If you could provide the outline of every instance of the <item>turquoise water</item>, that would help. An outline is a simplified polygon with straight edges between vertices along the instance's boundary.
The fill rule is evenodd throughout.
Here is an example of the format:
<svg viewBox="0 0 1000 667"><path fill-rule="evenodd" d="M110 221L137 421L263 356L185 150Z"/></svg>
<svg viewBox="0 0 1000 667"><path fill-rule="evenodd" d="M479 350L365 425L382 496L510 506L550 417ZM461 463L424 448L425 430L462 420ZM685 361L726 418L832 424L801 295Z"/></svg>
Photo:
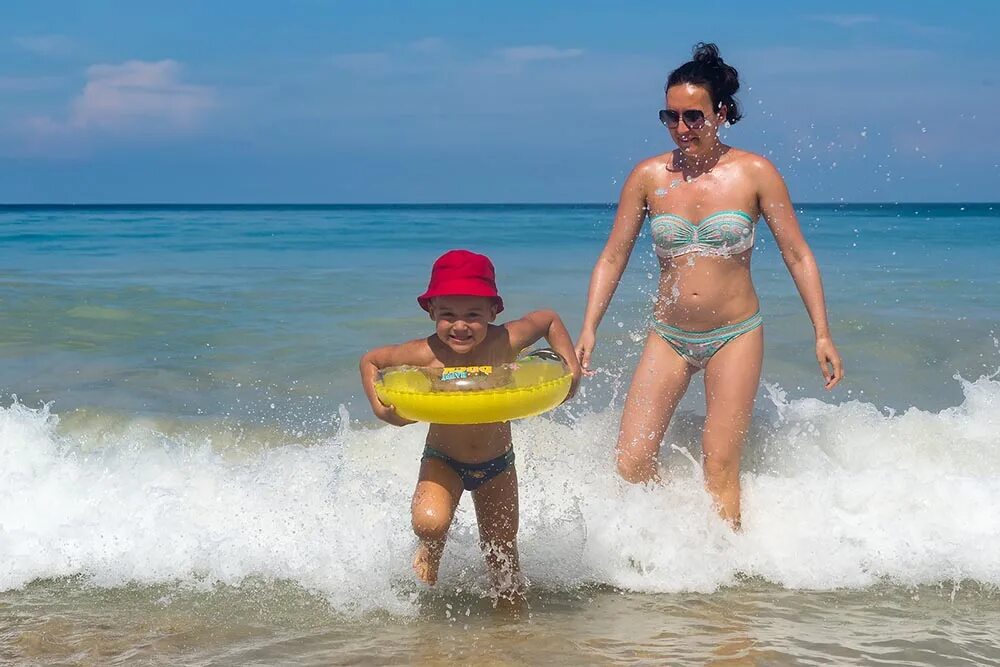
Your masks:
<svg viewBox="0 0 1000 667"><path fill-rule="evenodd" d="M497 264L501 288L514 314L538 307L557 307L575 334L581 317L590 267L608 232L613 213L609 206L246 207L1 208L0 243L5 250L0 294L5 314L0 324L3 389L30 401L54 401L56 411L85 407L180 415L241 415L277 400L287 421L321 421L337 403L351 404L359 396L352 371L358 355L371 346L423 335L428 327L413 298L425 287L429 265L445 249L458 245L489 253ZM987 250L1000 244L1000 208L988 204L802 207L801 222L823 269L834 333L844 355L850 380L833 400L864 395L874 403L895 408L942 408L962 396L951 375L975 377L998 364L992 337L997 321L1000 267ZM809 322L767 231L761 229L753 266L768 328L766 378L798 396L820 396L818 376L813 370ZM626 357L636 351L631 339L644 328L655 263L646 238L638 245L626 280L603 327L600 363L611 371L627 367Z"/></svg>
<svg viewBox="0 0 1000 667"><path fill-rule="evenodd" d="M734 536L717 521L703 490L697 461L704 400L695 382L665 438L662 459L666 484L653 490L621 485L611 462L621 398L643 340L657 267L647 234L641 241L599 335L598 376L586 383L579 398L547 416L515 424L521 494L520 552L532 586L530 618L508 619L489 605L471 510L463 500L435 592L417 589L408 570L413 543L407 512L425 427L389 428L373 423L357 383L357 357L373 346L428 334L431 324L416 303L435 256L454 246L490 254L510 316L539 307L556 307L575 335L580 323L590 271L614 217L610 206L366 206L0 207L0 659L42 664L94 660L236 664L436 661L482 655L528 663L569 656L577 663L869 664L879 658L903 664L998 664L1000 505L1000 289L1000 204L803 206L798 215L823 271L834 337L846 362L847 380L834 393L823 392L805 312L766 227L759 228L752 267L767 331L764 377L744 458L744 532Z"/></svg>

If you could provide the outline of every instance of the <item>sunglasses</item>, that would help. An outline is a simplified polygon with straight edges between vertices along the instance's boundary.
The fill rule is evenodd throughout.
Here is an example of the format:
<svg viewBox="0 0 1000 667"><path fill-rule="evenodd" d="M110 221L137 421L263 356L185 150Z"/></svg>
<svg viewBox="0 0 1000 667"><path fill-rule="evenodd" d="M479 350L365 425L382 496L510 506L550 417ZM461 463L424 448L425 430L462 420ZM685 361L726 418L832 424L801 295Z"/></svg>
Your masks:
<svg viewBox="0 0 1000 667"><path fill-rule="evenodd" d="M688 128L694 130L702 128L706 122L706 118L702 110L695 109L691 109L680 112L668 109L659 110L659 118L662 124L671 129L677 128L682 119Z"/></svg>

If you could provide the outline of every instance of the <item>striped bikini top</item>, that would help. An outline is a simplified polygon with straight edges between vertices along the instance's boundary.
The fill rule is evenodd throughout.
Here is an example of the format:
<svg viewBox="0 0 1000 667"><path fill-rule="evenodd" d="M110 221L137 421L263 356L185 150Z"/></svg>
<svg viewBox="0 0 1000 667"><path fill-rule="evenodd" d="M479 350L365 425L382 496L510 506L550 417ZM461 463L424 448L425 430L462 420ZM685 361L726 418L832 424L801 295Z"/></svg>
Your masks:
<svg viewBox="0 0 1000 667"><path fill-rule="evenodd" d="M681 216L669 213L656 215L650 221L655 251L660 257L671 258L694 252L701 254L727 257L742 253L753 247L754 239L755 221L746 213L740 210L724 210L712 214L704 218L696 225Z"/></svg>

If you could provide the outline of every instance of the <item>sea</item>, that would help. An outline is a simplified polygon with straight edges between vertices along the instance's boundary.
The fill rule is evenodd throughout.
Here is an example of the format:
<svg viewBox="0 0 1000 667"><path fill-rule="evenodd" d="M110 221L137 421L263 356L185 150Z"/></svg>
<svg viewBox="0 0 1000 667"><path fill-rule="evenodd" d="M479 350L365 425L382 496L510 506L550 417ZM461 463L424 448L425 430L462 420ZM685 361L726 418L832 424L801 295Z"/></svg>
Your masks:
<svg viewBox="0 0 1000 667"><path fill-rule="evenodd" d="M696 379L667 432L661 451L662 485L630 487L615 476L613 452L623 398L649 325L657 264L645 231L599 332L594 367L576 399L547 414L513 424L521 497L520 551L529 589L524 606L499 605L489 593L469 497L459 507L434 589L414 582L409 509L427 425L394 428L374 420L359 384L358 357L372 347L429 335L433 325L417 304L435 257L458 246L491 255L507 309L501 319L539 308L557 309L574 336L580 330L590 271L614 220L611 205L233 206L0 206L0 663L24 665L537 665L1000 665L1000 204L892 204L798 205L798 218L821 268L834 339L844 359L846 378L833 392L824 391L808 317L766 224L759 224L752 270L764 319L766 351L761 384L743 458L743 530L733 534L716 516L703 486L699 439L705 411L702 383Z"/></svg>

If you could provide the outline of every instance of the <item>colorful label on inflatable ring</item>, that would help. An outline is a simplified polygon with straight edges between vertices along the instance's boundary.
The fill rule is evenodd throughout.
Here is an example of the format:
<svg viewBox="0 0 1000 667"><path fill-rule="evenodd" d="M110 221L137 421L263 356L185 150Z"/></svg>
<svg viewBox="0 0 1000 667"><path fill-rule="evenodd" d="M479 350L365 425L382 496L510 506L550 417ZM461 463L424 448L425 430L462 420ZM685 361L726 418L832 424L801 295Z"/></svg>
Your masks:
<svg viewBox="0 0 1000 667"><path fill-rule="evenodd" d="M493 367L486 364L486 366L448 367L442 368L441 381L450 381L459 380L482 376L490 376L493 372Z"/></svg>

